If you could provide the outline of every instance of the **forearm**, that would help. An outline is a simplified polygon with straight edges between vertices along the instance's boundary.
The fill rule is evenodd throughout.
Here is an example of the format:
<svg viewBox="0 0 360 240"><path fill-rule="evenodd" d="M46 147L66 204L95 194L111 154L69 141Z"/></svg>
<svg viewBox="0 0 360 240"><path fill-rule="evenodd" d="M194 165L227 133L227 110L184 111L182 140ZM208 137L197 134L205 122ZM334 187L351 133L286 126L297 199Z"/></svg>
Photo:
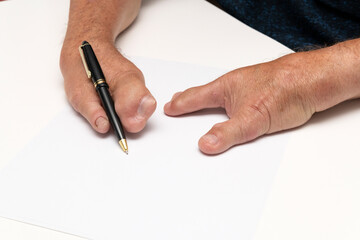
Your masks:
<svg viewBox="0 0 360 240"><path fill-rule="evenodd" d="M333 46L312 51L292 54L279 59L278 66L286 66L284 72L287 72L289 65L291 73L286 81L294 81L301 86L299 92L305 93L312 102L314 112L322 111L331 107L341 102L351 99L360 97L360 38L339 43ZM287 84L281 83L282 87ZM278 67L275 69L282 69Z"/></svg>
<svg viewBox="0 0 360 240"><path fill-rule="evenodd" d="M81 41L85 39L91 42L92 40L108 42L109 43L113 43L118 34L130 25L137 15L141 4L141 0L98 0L94 1L86 0L71 0L70 7L68 26L64 44L71 44L75 41L78 46L80 40Z"/></svg>
<svg viewBox="0 0 360 240"><path fill-rule="evenodd" d="M322 58L323 66L323 72L318 73L320 79L325 78L322 83L315 85L315 89L314 95L317 99L319 103L317 106L316 111L321 111L333 106L343 101L360 97L360 39L353 40L347 41L335 45L331 47L322 49L318 51L319 54Z"/></svg>

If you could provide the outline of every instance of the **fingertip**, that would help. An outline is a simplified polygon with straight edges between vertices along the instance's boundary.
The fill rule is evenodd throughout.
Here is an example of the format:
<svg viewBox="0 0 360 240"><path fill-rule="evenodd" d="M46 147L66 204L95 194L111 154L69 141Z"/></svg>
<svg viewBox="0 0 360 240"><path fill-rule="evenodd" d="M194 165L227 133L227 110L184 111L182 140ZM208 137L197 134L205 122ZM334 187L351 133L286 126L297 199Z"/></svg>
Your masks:
<svg viewBox="0 0 360 240"><path fill-rule="evenodd" d="M172 116L176 116L187 113L186 108L184 108L184 99L182 98L177 97L166 104L164 106L164 111L167 115Z"/></svg>
<svg viewBox="0 0 360 240"><path fill-rule="evenodd" d="M210 130L210 131L200 138L199 143L199 147L201 151L207 154L218 154L223 152L230 148L230 147L236 143L233 141L233 137L232 135L234 130L231 127L231 120L229 120L224 122L215 124Z"/></svg>
<svg viewBox="0 0 360 240"><path fill-rule="evenodd" d="M190 88L182 92L175 93L171 100L164 107L164 111L167 115L174 116L180 115L188 113L193 112L206 108L214 108L223 106L224 97L220 88L217 88L218 85L213 82L212 83L201 86Z"/></svg>
<svg viewBox="0 0 360 240"><path fill-rule="evenodd" d="M155 99L152 95L145 95L141 100L137 110L137 118L142 119L147 119L152 115L156 108L157 104L156 100Z"/></svg>
<svg viewBox="0 0 360 240"><path fill-rule="evenodd" d="M174 111L179 107L179 101L175 100L184 92L179 91L181 92L176 92L172 97L170 101L164 105L163 109L165 114L172 116L176 115L178 114Z"/></svg>
<svg viewBox="0 0 360 240"><path fill-rule="evenodd" d="M98 132L99 133L104 133L108 132L110 128L110 124L108 119L104 110L100 104L99 99L94 99L94 100L89 96L88 96L76 105L79 107L75 109L87 120L94 130Z"/></svg>
<svg viewBox="0 0 360 240"><path fill-rule="evenodd" d="M217 144L219 141L218 137L216 135L212 134L208 134L204 135L201 139L201 141L205 143L205 144L212 145L212 146Z"/></svg>
<svg viewBox="0 0 360 240"><path fill-rule="evenodd" d="M123 123L126 130L131 133L135 133L139 132L145 128L146 123L146 119L142 118L141 119L136 117L129 117L131 118L127 118Z"/></svg>
<svg viewBox="0 0 360 240"><path fill-rule="evenodd" d="M139 132L145 128L147 120L149 119L156 109L157 103L154 97L150 94L145 96L141 99L136 111L135 114L130 115L126 115L122 118L124 126L128 132L135 133Z"/></svg>
<svg viewBox="0 0 360 240"><path fill-rule="evenodd" d="M97 118L94 125L94 129L98 132L100 133L104 133L108 132L110 127L110 123L109 123L108 119L102 116L101 116Z"/></svg>
<svg viewBox="0 0 360 240"><path fill-rule="evenodd" d="M218 137L214 134L208 133L200 138L198 144L199 148L203 153L210 154L215 154L220 153L219 148L221 144Z"/></svg>
<svg viewBox="0 0 360 240"><path fill-rule="evenodd" d="M163 108L163 109L165 113L165 114L170 115L169 112L170 114L170 108L171 102L169 102L165 104Z"/></svg>

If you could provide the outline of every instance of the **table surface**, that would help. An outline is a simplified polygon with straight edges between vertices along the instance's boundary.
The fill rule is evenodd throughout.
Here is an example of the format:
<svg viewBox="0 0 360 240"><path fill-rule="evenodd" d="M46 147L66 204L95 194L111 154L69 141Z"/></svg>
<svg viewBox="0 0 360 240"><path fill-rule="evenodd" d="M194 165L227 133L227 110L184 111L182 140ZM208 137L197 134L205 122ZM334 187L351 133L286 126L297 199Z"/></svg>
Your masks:
<svg viewBox="0 0 360 240"><path fill-rule="evenodd" d="M356 174L360 171L360 150L356 143L360 130L357 124L360 120L359 101L352 101L315 115L311 121L303 127L295 129L276 177L256 233L255 239L360 239L360 175ZM59 54L66 29L69 2L60 0L52 1L38 0L34 1L18 0L0 2L0 27L2 34L0 41L0 70L2 83L9 79L13 79L11 89L16 89L15 93L5 88L0 88L0 101L2 112L0 120L0 168L9 161L67 104L62 86L62 78L58 65ZM126 56L136 56L204 65L227 69L232 69L247 65L271 60L291 52L288 48L252 29L203 0L143 0L143 5L136 22L118 38L117 47ZM0 239L83 239L78 237L6 219L0 217ZM43 65L44 72L33 78L27 76L38 63ZM15 66L19 69L16 73L10 72ZM21 107L22 111L15 111Z"/></svg>

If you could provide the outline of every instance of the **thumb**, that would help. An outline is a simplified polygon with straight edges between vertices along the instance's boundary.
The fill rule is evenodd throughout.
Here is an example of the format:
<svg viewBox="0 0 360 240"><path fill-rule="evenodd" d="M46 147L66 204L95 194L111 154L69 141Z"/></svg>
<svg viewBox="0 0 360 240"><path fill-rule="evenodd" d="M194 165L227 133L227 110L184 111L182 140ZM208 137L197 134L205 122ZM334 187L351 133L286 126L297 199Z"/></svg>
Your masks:
<svg viewBox="0 0 360 240"><path fill-rule="evenodd" d="M246 114L236 116L224 122L214 125L208 133L201 137L198 143L199 147L201 151L207 154L217 154L225 151L231 147L235 145L241 144L252 140L264 134L268 131L269 127L269 122L265 117L255 110L251 110Z"/></svg>

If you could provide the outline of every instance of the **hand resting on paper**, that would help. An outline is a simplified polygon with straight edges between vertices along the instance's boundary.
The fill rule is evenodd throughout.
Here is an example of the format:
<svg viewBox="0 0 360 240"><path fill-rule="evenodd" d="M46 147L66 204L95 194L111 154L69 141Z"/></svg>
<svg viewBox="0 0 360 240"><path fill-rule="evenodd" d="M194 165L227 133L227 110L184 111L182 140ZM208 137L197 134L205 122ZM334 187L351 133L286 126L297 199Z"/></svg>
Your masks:
<svg viewBox="0 0 360 240"><path fill-rule="evenodd" d="M340 43L331 47L313 51L291 54L270 62L235 70L206 85L189 89L174 96L171 102L164 106L165 114L176 116L205 108L224 107L230 119L224 123L216 124L199 142L200 149L205 153L212 154L223 152L232 146L250 141L262 135L296 127L306 122L316 112L324 110L348 99L359 97L360 73L359 67L360 51L360 39ZM92 45L107 79L117 112L126 130L132 132L137 132L144 128L146 122L156 108L156 101L145 86L143 75L137 67L122 56L113 45L116 37L133 22L140 8L141 0L103 0L93 1L71 0L68 27L61 54L60 65L64 79L66 93L72 106L85 117L96 131L103 133L108 131L109 123L92 84L85 74L77 47L85 40ZM106 11L106 17L101 17Z"/></svg>
<svg viewBox="0 0 360 240"><path fill-rule="evenodd" d="M147 88L146 88L143 75L137 67L120 54L114 45L115 38L121 32L135 19L140 7L140 0L114 0L90 1L72 0L70 6L69 23L60 58L60 65L64 80L65 90L69 101L75 110L85 117L94 129L100 133L104 133L108 131L110 126L107 116L101 105L100 99L96 92L92 83L87 77L81 59L78 48L84 40L88 41L92 46L101 66L109 86L109 89L114 101L115 107L125 129L130 132L137 132L143 129L148 119L156 109L156 101ZM106 17L99 17L104 15L103 11L106 11Z"/></svg>
<svg viewBox="0 0 360 240"><path fill-rule="evenodd" d="M197 111L201 109L223 107L230 119L222 123L215 124L210 131L199 140L199 149L208 154L215 154L223 152L235 145L250 141L260 136L299 126L307 122L314 113L324 110L346 100L360 97L360 91L360 40L351 40L333 46L313 51L296 53L288 55L270 62L243 68L237 69L205 85L188 89L174 95L171 101L164 106L164 110L167 115L175 116Z"/></svg>

